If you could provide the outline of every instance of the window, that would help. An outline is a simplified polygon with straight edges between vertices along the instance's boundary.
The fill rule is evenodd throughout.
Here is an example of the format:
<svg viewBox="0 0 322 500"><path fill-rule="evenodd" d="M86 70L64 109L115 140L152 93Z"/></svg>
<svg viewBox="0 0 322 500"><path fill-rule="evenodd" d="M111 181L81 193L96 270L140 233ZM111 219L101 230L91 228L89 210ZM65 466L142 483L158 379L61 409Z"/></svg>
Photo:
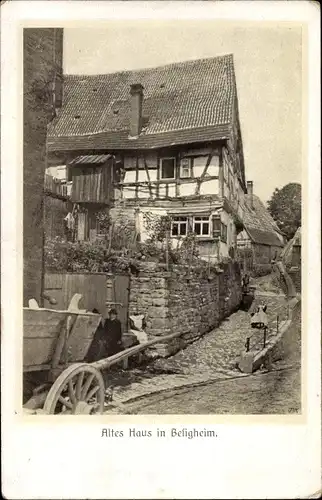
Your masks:
<svg viewBox="0 0 322 500"><path fill-rule="evenodd" d="M186 236L188 232L188 218L186 217L174 217L172 218L171 229L171 235L174 236Z"/></svg>
<svg viewBox="0 0 322 500"><path fill-rule="evenodd" d="M198 236L209 236L210 234L210 225L209 216L195 216L193 219L193 232Z"/></svg>
<svg viewBox="0 0 322 500"><path fill-rule="evenodd" d="M191 177L191 173L192 159L190 158L182 158L180 164L180 177L183 178L189 178Z"/></svg>
<svg viewBox="0 0 322 500"><path fill-rule="evenodd" d="M221 223L221 241L226 243L227 241L227 225L226 225L223 223Z"/></svg>
<svg viewBox="0 0 322 500"><path fill-rule="evenodd" d="M175 177L175 158L162 158L161 161L161 178L164 179L174 179Z"/></svg>

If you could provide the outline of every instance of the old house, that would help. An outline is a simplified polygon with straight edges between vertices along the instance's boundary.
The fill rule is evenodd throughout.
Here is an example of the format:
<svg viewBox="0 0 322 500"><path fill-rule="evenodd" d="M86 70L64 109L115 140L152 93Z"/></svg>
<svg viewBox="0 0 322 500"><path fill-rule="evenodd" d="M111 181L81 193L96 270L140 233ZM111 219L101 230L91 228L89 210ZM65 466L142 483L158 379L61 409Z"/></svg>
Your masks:
<svg viewBox="0 0 322 500"><path fill-rule="evenodd" d="M271 261L278 258L284 245L284 238L282 233L262 202L253 192L253 181L247 181L247 193L244 198L243 213L243 219L244 229L237 235L237 243L238 249L250 249L252 252L252 260L253 264L262 266L270 265Z"/></svg>
<svg viewBox="0 0 322 500"><path fill-rule="evenodd" d="M238 109L237 89L232 55L172 64L160 67L100 75L64 75L64 99L61 111L49 127L47 144L51 165L65 163L74 171L73 178L79 187L73 185L72 198L76 203L85 202L96 211L98 198L91 198L98 188L93 178L100 168L100 175L104 177L104 194L100 191L99 201L112 208L110 214L133 219L142 241L148 237L144 214L151 213L159 217L166 215L171 217L171 238L175 246L192 231L196 236L200 254L209 259L227 256L236 248L238 233L241 229L242 206L246 190L243 148ZM106 154L114 157L114 169L111 161L105 163Z"/></svg>

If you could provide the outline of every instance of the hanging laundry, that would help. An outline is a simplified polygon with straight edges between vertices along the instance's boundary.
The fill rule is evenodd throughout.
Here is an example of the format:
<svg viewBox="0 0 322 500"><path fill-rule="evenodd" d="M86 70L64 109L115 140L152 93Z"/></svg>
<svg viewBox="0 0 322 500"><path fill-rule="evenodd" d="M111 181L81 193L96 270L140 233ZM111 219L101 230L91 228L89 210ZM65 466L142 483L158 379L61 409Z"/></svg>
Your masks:
<svg viewBox="0 0 322 500"><path fill-rule="evenodd" d="M72 213L69 212L65 218L63 219L66 221L67 229L73 231L75 227L75 219Z"/></svg>
<svg viewBox="0 0 322 500"><path fill-rule="evenodd" d="M145 317L143 314L139 315L140 314L137 314L130 316L130 332L134 334L137 338L140 344L141 343L147 342L148 338L146 333L144 330L146 326Z"/></svg>

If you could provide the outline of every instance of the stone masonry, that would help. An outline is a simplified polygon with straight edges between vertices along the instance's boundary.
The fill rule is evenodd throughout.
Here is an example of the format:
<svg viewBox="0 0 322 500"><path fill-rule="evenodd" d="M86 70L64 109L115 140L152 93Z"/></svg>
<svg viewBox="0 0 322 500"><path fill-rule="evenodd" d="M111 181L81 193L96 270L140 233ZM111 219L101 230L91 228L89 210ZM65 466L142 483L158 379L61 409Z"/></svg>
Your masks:
<svg viewBox="0 0 322 500"><path fill-rule="evenodd" d="M47 126L53 117L55 107L58 107L58 96L59 92L58 77L62 69L62 56L63 30L59 28L25 28L23 39L24 73L24 104L23 115L24 123L23 170L23 248L24 268L23 301L24 306L28 306L28 300L34 298L41 303L43 268L44 209L44 177L46 165L46 138Z"/></svg>
<svg viewBox="0 0 322 500"><path fill-rule="evenodd" d="M226 264L216 271L212 270L210 275L206 276L197 269L190 269L189 274L184 266L174 266L171 272L160 270L153 262L142 265L138 276L131 276L129 309L129 314L136 313L144 314L146 318L146 332L150 339L181 331L181 336L169 342L158 344L154 349L159 356L167 356L173 354L217 326L226 317L238 308L241 300L241 280L239 266L235 263Z"/></svg>

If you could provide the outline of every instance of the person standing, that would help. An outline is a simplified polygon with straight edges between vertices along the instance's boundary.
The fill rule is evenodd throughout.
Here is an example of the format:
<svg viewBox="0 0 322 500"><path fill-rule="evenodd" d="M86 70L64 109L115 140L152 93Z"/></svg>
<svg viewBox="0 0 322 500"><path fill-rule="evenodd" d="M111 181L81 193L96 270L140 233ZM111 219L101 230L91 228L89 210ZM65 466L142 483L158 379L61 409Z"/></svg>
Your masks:
<svg viewBox="0 0 322 500"><path fill-rule="evenodd" d="M104 327L106 334L106 351L107 357L111 356L125 349L122 344L122 330L121 323L117 316L117 312L116 309L111 309L109 313L109 318L105 322Z"/></svg>
<svg viewBox="0 0 322 500"><path fill-rule="evenodd" d="M93 363L91 362L97 361L101 359L105 356L106 348L106 337L107 339L106 332L105 323L102 318L99 324L94 335L92 342L86 355L84 361L88 363ZM92 311L93 314L100 314L98 310L94 308Z"/></svg>

